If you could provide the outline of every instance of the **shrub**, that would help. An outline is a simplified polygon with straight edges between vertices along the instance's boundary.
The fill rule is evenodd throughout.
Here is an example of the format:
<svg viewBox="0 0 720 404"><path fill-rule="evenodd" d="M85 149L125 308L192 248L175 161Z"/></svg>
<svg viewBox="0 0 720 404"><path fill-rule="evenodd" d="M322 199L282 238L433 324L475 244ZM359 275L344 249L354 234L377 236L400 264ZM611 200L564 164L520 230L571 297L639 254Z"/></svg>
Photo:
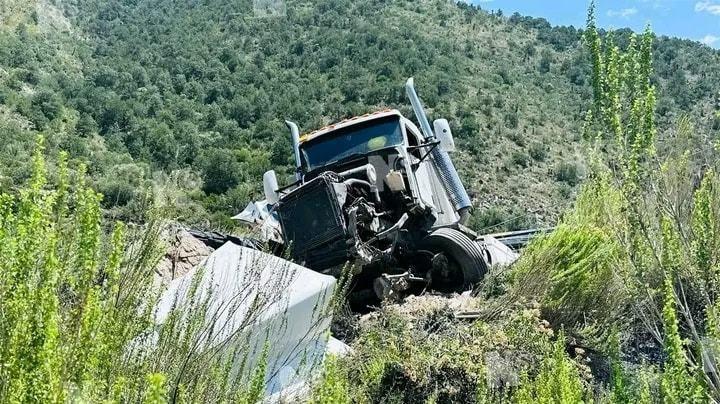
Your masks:
<svg viewBox="0 0 720 404"><path fill-rule="evenodd" d="M583 386L574 362L566 355L564 334L560 333L553 347L552 353L542 360L539 373L534 379L530 380L526 376L518 390L514 395L514 401L519 404L542 403L581 403L585 394Z"/></svg>
<svg viewBox="0 0 720 404"><path fill-rule="evenodd" d="M498 70L497 74L499 75L501 79L503 84L508 85L512 85L514 81L514 77L511 74L507 68L503 67Z"/></svg>
<svg viewBox="0 0 720 404"><path fill-rule="evenodd" d="M121 207L126 205L135 198L136 187L121 178L109 179L99 184L100 191L103 195L103 204L105 208L117 207Z"/></svg>
<svg viewBox="0 0 720 404"><path fill-rule="evenodd" d="M513 151L512 154L512 161L514 165L519 167L526 168L530 163L530 158L526 152L522 151Z"/></svg>
<svg viewBox="0 0 720 404"><path fill-rule="evenodd" d="M541 54L541 56L539 64L539 69L540 73L547 73L550 71L553 60L553 57L549 50L544 50Z"/></svg>
<svg viewBox="0 0 720 404"><path fill-rule="evenodd" d="M612 34L603 42L595 28L592 7L585 36L593 62L592 82L596 103L587 115L586 132L596 145L590 156L592 170L574 209L552 233L533 242L515 269L517 291L526 296L541 296L546 311L582 335L587 322L596 323L595 330L608 329L612 326L637 331L627 336L635 343L648 343L648 335L662 344L665 355L658 393L663 402L703 402L720 397L714 378L701 370L705 365L713 369L717 354L710 350L700 355L690 351L706 346L705 337L717 335L716 309L719 305L715 282L718 259L715 233L719 215L714 170L701 170L699 181L689 181L693 172L685 145L664 155L658 154L655 147L655 89L652 83L652 35L648 30L641 37L631 36L624 53L614 44ZM638 401L649 402L652 389L647 381L636 375L631 385ZM577 166L561 164L556 171L556 178L569 184L578 182ZM687 128L680 124L680 136L687 135ZM599 296L592 294L607 287ZM582 315L582 325L577 318L580 311Z"/></svg>
<svg viewBox="0 0 720 404"><path fill-rule="evenodd" d="M509 231L527 229L537 225L534 217L528 212L523 211L518 208L507 209L494 206L487 209L476 209L469 222L469 226L474 230L481 233Z"/></svg>
<svg viewBox="0 0 720 404"><path fill-rule="evenodd" d="M540 358L551 354L550 331L542 326L538 311L517 306L509 307L502 320L465 322L454 319L452 300L436 296L422 296L410 300L402 305L387 305L367 317L362 323L360 336L353 342L353 350L347 357L329 360L323 376L314 389L313 402L457 402L478 403L506 401L517 384L519 371L524 368L534 375L539 372ZM486 302L476 301L480 306Z"/></svg>
<svg viewBox="0 0 720 404"><path fill-rule="evenodd" d="M557 189L559 195L563 198L570 198L572 194L573 188L569 185L566 183L559 183Z"/></svg>
<svg viewBox="0 0 720 404"><path fill-rule="evenodd" d="M558 325L575 326L594 321L604 324L611 324L625 307L623 287L614 271L618 259L619 247L605 229L587 224L573 224L565 223L560 225L551 233L535 240L523 253L521 259L513 270L514 290L530 299L538 299L550 320Z"/></svg>
<svg viewBox="0 0 720 404"><path fill-rule="evenodd" d="M222 193L236 186L239 182L242 168L235 155L227 149L211 149L202 154L200 160L200 164L202 168L201 173L204 182L203 189L207 194L217 194Z"/></svg>
<svg viewBox="0 0 720 404"><path fill-rule="evenodd" d="M125 349L128 342L145 331L149 320L149 312L141 309L150 301L151 272L147 270L151 255L124 258L126 227L116 222L110 238L103 237L100 216L99 195L85 185L82 166L71 182L65 156L60 157L58 184L52 188L47 182L41 139L33 156L33 171L29 186L15 195L3 194L0 198L0 315L0 364L0 401L29 401L61 402L82 397L90 401L100 400L115 386L123 384L127 392L144 390L146 376L141 368L134 374L123 374ZM133 285L133 289L123 288L122 284Z"/></svg>
<svg viewBox="0 0 720 404"><path fill-rule="evenodd" d="M521 147L524 147L526 144L527 138L526 134L522 133L519 131L513 131L509 133L508 133L507 137L516 144Z"/></svg>
<svg viewBox="0 0 720 404"><path fill-rule="evenodd" d="M670 220L666 219L662 223L662 238L663 246L662 263L667 271L664 283L662 317L664 332L664 349L667 357L661 381L661 391L665 402L673 403L690 402L706 402L707 398L703 387L695 376L693 366L687 359L683 341L680 335L676 310L676 298L673 283L673 275L682 261L680 240L676 236Z"/></svg>
<svg viewBox="0 0 720 404"><path fill-rule="evenodd" d="M164 388L165 378L163 374L158 373L154 373L147 376L148 387L144 401L144 403L151 404L163 404L167 403L166 397L167 393Z"/></svg>
<svg viewBox="0 0 720 404"><path fill-rule="evenodd" d="M505 124L507 128L511 129L515 129L518 127L519 123L519 117L517 111L510 111L505 113L504 118Z"/></svg>
<svg viewBox="0 0 720 404"><path fill-rule="evenodd" d="M544 161L547 156L547 146L544 144L539 142L535 142L530 145L529 152L530 156L537 161Z"/></svg>
<svg viewBox="0 0 720 404"><path fill-rule="evenodd" d="M571 186L577 185L580 181L580 176L579 169L577 164L572 162L563 162L558 164L554 170L554 175L556 180L559 181L564 182Z"/></svg>
<svg viewBox="0 0 720 404"><path fill-rule="evenodd" d="M60 158L56 185L47 181L41 138L33 155L33 170L29 185L15 194L0 194L0 402L144 402L160 403L168 401L209 402L228 400L252 403L259 401L264 391L267 347L257 364L243 368L249 353L242 329L218 345L237 346L229 352L201 349L216 319L206 313L212 290L194 288L186 305L174 304L162 327L156 328L154 312L159 291L153 284L153 270L158 258L159 227L155 220L136 230L118 222L110 227L110 234L105 234L100 207L100 195L86 185L83 166L71 176L63 153ZM269 303L277 300L277 286L267 286L267 295L258 294L247 316L248 323L253 324ZM192 281L197 285L203 273L199 269Z"/></svg>
<svg viewBox="0 0 720 404"><path fill-rule="evenodd" d="M323 373L320 382L313 390L311 402L319 404L330 403L337 403L339 404L351 402L349 395L349 387L346 373L342 371L338 358L331 356L325 360Z"/></svg>

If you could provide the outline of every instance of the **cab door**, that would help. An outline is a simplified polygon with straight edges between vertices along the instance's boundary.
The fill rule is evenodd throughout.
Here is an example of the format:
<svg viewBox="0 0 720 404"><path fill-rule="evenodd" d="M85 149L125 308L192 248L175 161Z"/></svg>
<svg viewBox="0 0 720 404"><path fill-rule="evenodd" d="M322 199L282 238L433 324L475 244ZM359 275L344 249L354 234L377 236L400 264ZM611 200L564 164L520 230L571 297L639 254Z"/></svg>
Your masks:
<svg viewBox="0 0 720 404"><path fill-rule="evenodd" d="M412 166L430 151L429 147L422 148L416 148L408 152L408 158L412 161L408 170L414 175L410 175L415 183L419 199L426 205L432 207L436 214L436 221L435 226L447 226L457 224L459 217L453 208L452 203L449 199L447 194L440 181L439 176L431 158L428 156L420 163L416 170L412 171ZM409 146L422 144L424 138L413 123L405 119L404 126Z"/></svg>

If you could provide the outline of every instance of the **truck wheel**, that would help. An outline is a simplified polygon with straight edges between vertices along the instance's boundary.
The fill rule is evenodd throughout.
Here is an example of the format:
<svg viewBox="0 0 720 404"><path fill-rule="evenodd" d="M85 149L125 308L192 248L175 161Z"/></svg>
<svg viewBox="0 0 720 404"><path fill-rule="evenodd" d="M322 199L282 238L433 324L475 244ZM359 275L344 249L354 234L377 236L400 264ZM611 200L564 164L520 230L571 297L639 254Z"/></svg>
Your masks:
<svg viewBox="0 0 720 404"><path fill-rule="evenodd" d="M470 288L475 283L481 281L487 271L487 267L482 248L465 234L453 228L441 228L431 233L420 242L420 248L436 254L432 257L431 287L442 292L464 291Z"/></svg>

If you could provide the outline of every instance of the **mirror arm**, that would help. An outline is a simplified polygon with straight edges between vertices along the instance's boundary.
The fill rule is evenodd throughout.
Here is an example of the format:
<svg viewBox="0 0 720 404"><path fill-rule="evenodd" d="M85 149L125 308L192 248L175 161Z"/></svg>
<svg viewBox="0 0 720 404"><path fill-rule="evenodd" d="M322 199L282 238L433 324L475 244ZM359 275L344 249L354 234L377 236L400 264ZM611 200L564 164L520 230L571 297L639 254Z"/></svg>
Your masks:
<svg viewBox="0 0 720 404"><path fill-rule="evenodd" d="M415 150L423 148L432 146L436 146L440 144L440 140L429 140L419 145L409 146L405 148L408 150Z"/></svg>
<svg viewBox="0 0 720 404"><path fill-rule="evenodd" d="M422 156L420 158L418 162L412 164L412 167L415 171L419 166L430 154L440 143L440 141L432 141L422 144L423 145L411 146L407 147L408 150L414 150L422 148L429 147L426 153Z"/></svg>

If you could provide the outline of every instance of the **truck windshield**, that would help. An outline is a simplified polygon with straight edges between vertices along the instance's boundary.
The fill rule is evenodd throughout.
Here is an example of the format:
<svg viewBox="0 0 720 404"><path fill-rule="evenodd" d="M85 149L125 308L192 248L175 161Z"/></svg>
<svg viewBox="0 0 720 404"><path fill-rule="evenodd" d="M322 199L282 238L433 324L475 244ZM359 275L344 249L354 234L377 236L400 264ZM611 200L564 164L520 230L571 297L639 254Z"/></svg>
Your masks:
<svg viewBox="0 0 720 404"><path fill-rule="evenodd" d="M351 126L337 130L301 145L301 152L306 170L310 171L353 155L364 155L373 151L402 144L403 140L399 119L394 116L380 120L375 120L365 123Z"/></svg>

